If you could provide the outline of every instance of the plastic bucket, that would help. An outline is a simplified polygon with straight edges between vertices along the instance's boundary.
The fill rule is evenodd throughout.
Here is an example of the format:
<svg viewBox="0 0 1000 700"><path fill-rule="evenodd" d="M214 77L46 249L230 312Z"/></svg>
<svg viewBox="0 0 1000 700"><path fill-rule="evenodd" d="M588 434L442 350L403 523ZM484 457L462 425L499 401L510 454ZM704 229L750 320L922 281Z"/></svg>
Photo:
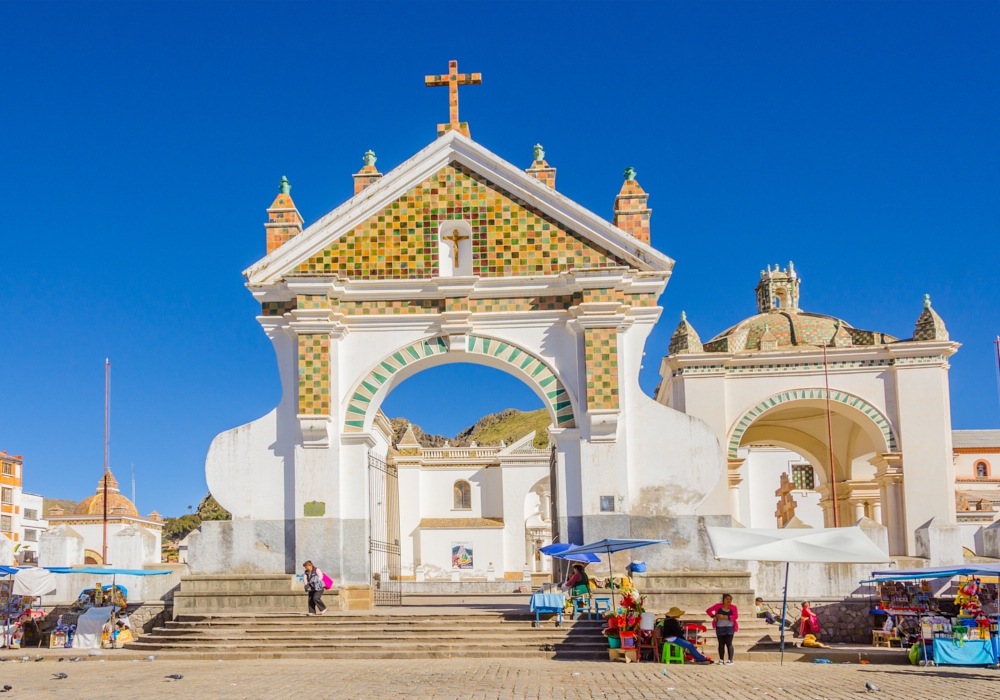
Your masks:
<svg viewBox="0 0 1000 700"><path fill-rule="evenodd" d="M615 636L615 637L607 637L609 644L609 648L614 649L621 649L621 641L619 637Z"/></svg>
<svg viewBox="0 0 1000 700"><path fill-rule="evenodd" d="M641 614L640 625L640 630L647 631L653 630L655 626L655 613L651 612L644 612Z"/></svg>

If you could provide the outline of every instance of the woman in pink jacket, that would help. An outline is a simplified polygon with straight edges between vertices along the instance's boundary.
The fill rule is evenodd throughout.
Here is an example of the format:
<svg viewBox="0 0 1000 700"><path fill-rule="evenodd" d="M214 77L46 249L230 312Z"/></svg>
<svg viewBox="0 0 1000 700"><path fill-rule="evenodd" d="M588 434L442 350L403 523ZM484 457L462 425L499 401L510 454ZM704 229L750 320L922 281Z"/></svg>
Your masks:
<svg viewBox="0 0 1000 700"><path fill-rule="evenodd" d="M733 597L725 593L720 604L713 605L705 613L712 618L718 641L719 649L720 663L732 665L734 660L733 638L738 629L738 608L732 604ZM730 659L726 660L726 650Z"/></svg>

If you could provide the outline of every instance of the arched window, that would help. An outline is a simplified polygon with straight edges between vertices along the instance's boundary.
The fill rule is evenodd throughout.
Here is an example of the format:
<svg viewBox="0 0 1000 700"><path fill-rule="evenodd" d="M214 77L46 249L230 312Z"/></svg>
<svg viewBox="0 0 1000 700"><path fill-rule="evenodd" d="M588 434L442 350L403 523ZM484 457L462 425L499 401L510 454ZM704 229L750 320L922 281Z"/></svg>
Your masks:
<svg viewBox="0 0 1000 700"><path fill-rule="evenodd" d="M975 464L976 476L978 478L986 478L990 477L990 465L984 460L980 460Z"/></svg>
<svg viewBox="0 0 1000 700"><path fill-rule="evenodd" d="M471 510L472 506L471 501L471 488L468 482L464 481L457 481L454 486L454 510Z"/></svg>

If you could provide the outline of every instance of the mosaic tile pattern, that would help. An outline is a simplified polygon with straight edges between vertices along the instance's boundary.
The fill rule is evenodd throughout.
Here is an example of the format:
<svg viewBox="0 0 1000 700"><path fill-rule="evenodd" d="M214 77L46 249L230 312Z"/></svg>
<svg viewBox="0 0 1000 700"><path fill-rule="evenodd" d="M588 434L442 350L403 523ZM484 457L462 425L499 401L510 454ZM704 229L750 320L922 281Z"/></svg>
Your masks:
<svg viewBox="0 0 1000 700"><path fill-rule="evenodd" d="M576 427L572 405L566 390L545 362L524 350L508 343L494 339L477 336L469 336L467 352L491 356L509 364L522 379L535 385L546 396L550 409L556 417L557 427ZM423 359L448 352L448 345L443 337L436 337L409 345L383 359L356 387L348 404L344 432L358 432L364 429L365 419L373 398L392 375L403 367Z"/></svg>
<svg viewBox="0 0 1000 700"><path fill-rule="evenodd" d="M619 409L619 402L617 342L617 333L616 329L594 328L586 328L584 333L586 372L586 394L588 409Z"/></svg>
<svg viewBox="0 0 1000 700"><path fill-rule="evenodd" d="M469 310L475 313L503 313L533 311L565 311L578 302L570 295L557 296L525 297L469 299Z"/></svg>
<svg viewBox="0 0 1000 700"><path fill-rule="evenodd" d="M326 295L298 295L296 299L296 309L320 309L329 308L329 301Z"/></svg>
<svg viewBox="0 0 1000 700"><path fill-rule="evenodd" d="M648 244L650 240L650 227L651 209L647 207L648 196L635 180L625 180L615 202L614 225L636 238Z"/></svg>
<svg viewBox="0 0 1000 700"><path fill-rule="evenodd" d="M543 159L541 160L535 160L532 164L525 172L550 188L554 190L555 188L556 169L552 167Z"/></svg>
<svg viewBox="0 0 1000 700"><path fill-rule="evenodd" d="M470 223L473 231L472 250L474 275L494 277L555 274L577 268L628 267L624 261L596 247L581 236L463 166L450 164L298 267L297 274L336 274L355 279L391 279L428 278L438 275L438 227L443 221L464 219Z"/></svg>
<svg viewBox="0 0 1000 700"><path fill-rule="evenodd" d="M581 296L582 302L586 303L591 302L614 302L619 300L619 296L614 289L600 288L595 289L584 289Z"/></svg>
<svg viewBox="0 0 1000 700"><path fill-rule="evenodd" d="M265 225L266 233L266 252L269 254L302 231L303 220L289 194L279 193L268 210L268 221Z"/></svg>
<svg viewBox="0 0 1000 700"><path fill-rule="evenodd" d="M916 341L949 340L949 335L944 323L940 316L931 308L929 295L925 295L925 307L917 321L912 339Z"/></svg>
<svg viewBox="0 0 1000 700"><path fill-rule="evenodd" d="M282 316L286 313L289 313L296 308L296 302L293 300L286 300L288 301L268 302L262 302L262 307L261 316Z"/></svg>
<svg viewBox="0 0 1000 700"><path fill-rule="evenodd" d="M786 310L758 314L723 332L704 345L705 352L737 352L761 349L761 338L767 330L776 343L771 349L786 347L833 345L838 329L838 321L849 336L851 342L860 345L872 345L895 342L897 338L881 333L854 329L832 317L806 312L795 312Z"/></svg>
<svg viewBox="0 0 1000 700"><path fill-rule="evenodd" d="M443 310L443 300L426 300L352 301L340 301L337 306L342 312L348 315L402 315L425 314L440 314Z"/></svg>
<svg viewBox="0 0 1000 700"><path fill-rule="evenodd" d="M330 389L329 334L307 334L299 336L298 370L299 374L299 414L330 415Z"/></svg>
<svg viewBox="0 0 1000 700"><path fill-rule="evenodd" d="M728 452L730 459L737 459L739 446L743 435L753 422L763 414L778 406L801 400L826 400L826 389L817 388L815 389L802 389L775 394L754 406L737 422L729 441ZM830 390L830 402L838 402L856 409L864 414L879 428L891 453L897 451L897 443L890 422L879 410L859 397L842 391Z"/></svg>

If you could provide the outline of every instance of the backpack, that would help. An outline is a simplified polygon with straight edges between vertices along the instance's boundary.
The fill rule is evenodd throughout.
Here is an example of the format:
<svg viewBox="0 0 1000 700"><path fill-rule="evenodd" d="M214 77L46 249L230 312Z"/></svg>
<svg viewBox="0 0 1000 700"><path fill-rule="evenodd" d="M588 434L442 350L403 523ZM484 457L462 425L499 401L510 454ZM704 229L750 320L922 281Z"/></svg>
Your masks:
<svg viewBox="0 0 1000 700"><path fill-rule="evenodd" d="M332 579L328 576L321 570L317 568L316 572L321 579L323 583L325 590L330 590L334 584Z"/></svg>

